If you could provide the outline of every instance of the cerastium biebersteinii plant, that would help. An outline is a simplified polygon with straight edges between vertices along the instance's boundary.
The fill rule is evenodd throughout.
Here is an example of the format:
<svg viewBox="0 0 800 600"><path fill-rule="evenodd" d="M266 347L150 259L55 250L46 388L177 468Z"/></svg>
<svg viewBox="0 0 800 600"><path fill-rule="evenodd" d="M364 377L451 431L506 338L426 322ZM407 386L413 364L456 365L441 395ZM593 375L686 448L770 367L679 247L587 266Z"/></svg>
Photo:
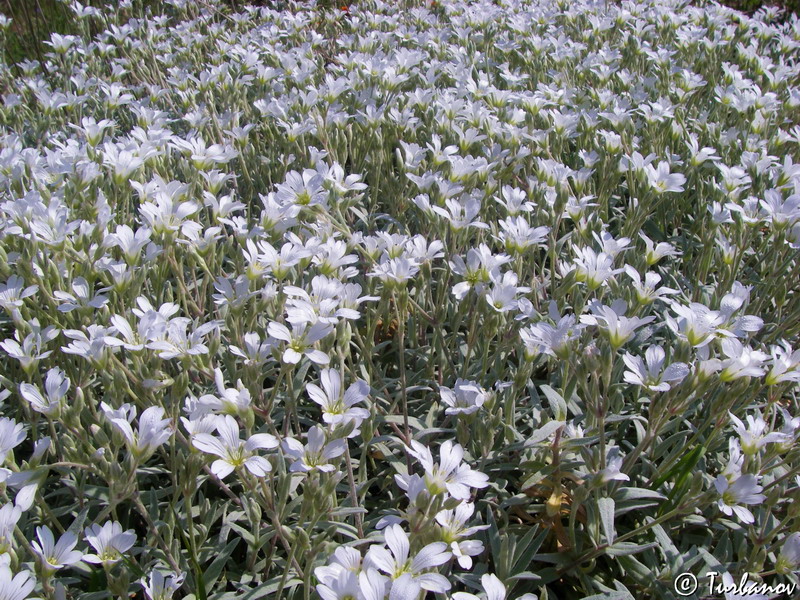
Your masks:
<svg viewBox="0 0 800 600"><path fill-rule="evenodd" d="M750 18L714 4L694 6L671 0L641 2L455 1L405 4L365 0L340 10L298 1L229 9L208 1L118 2L101 9L72 0L76 34L51 36L44 59L0 67L0 600L126 598L216 600L275 598L341 600L658 598L743 596L735 583L794 586L800 566L800 416L797 393L800 376L800 20L765 8Z"/></svg>

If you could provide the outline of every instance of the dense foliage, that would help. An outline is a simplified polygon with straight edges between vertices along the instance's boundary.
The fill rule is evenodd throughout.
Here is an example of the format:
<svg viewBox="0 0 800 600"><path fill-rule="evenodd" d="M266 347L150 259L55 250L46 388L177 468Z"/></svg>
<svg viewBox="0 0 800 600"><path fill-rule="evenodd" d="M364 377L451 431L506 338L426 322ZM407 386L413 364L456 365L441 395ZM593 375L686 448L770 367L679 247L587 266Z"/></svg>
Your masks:
<svg viewBox="0 0 800 600"><path fill-rule="evenodd" d="M230 10L185 0L171 0L156 14L124 3L101 9L70 2L76 35L51 34L42 58L0 68L0 598L175 598L472 599L670 598L709 595L711 580L793 585L800 567L800 418L797 395L800 378L800 20L763 9L751 17L714 5L701 8L673 2L439 2L398 10L396 3L360 2L344 10L291 4Z"/></svg>

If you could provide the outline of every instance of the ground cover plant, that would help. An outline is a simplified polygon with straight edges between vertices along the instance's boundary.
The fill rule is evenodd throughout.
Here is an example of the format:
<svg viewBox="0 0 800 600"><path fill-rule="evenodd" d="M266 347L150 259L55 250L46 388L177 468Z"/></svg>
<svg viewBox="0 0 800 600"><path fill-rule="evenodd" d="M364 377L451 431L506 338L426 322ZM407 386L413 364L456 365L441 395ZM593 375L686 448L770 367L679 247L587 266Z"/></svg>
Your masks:
<svg viewBox="0 0 800 600"><path fill-rule="evenodd" d="M176 0L145 9L125 1L102 9L70 2L80 34L52 34L44 60L0 65L0 599L126 598L215 600L272 598L375 599L776 597L790 590L800 569L800 415L798 411L800 304L800 20L765 9L749 17L718 5L688 6L675 2L437 2L415 7L375 2L331 8L302 3L240 9Z"/></svg>

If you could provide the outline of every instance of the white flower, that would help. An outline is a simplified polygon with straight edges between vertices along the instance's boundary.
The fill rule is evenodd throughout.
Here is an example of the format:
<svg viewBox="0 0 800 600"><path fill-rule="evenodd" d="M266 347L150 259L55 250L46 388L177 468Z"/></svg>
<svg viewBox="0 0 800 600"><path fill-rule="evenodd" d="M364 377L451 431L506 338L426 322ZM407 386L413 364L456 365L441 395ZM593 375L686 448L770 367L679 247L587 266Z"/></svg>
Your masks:
<svg viewBox="0 0 800 600"><path fill-rule="evenodd" d="M756 332L763 327L763 320L759 317L752 315L733 316L749 299L751 287L743 285L737 281L733 283L731 291L723 296L720 302L719 314L723 319L718 332L727 337L745 338L750 333Z"/></svg>
<svg viewBox="0 0 800 600"><path fill-rule="evenodd" d="M472 557L481 554L485 548L480 540L461 539L472 536L479 531L487 529L490 525L483 525L468 527L467 523L474 513L474 503L460 503L454 510L443 510L438 513L435 518L441 529L442 540L447 543L461 568L469 570L472 566Z"/></svg>
<svg viewBox="0 0 800 600"><path fill-rule="evenodd" d="M181 417L181 421L190 436L200 433L205 433L210 434L215 431L218 417L218 415L212 413L210 408L206 405L201 404L197 398L189 394L184 402L184 411L189 417Z"/></svg>
<svg viewBox="0 0 800 600"><path fill-rule="evenodd" d="M692 303L688 306L684 306L676 302L670 302L671 308L678 316L677 320L667 314L666 321L668 326L682 339L687 341L692 347L699 348L706 346L716 337L719 325L724 321L724 317L718 312L712 310L700 303Z"/></svg>
<svg viewBox="0 0 800 600"><path fill-rule="evenodd" d="M57 290L53 292L53 296L63 302L58 306L58 310L62 312L70 312L73 310L86 307L97 309L104 307L108 302L108 298L100 293L93 295L93 291L90 285L84 277L76 277L71 286L74 295L67 292ZM107 291L110 288L102 288L99 292Z"/></svg>
<svg viewBox="0 0 800 600"><path fill-rule="evenodd" d="M681 192L684 190L683 186L686 181L686 177L679 173L670 173L670 164L662 160L656 168L651 165L645 165L644 170L651 187L655 193L660 194L667 192Z"/></svg>
<svg viewBox="0 0 800 600"><path fill-rule="evenodd" d="M54 572L59 569L76 563L83 558L83 553L74 549L77 544L77 536L71 532L67 531L60 538L56 544L52 531L46 526L41 526L36 529L39 542L31 542L32 550L41 558L43 567L50 572Z"/></svg>
<svg viewBox="0 0 800 600"><path fill-rule="evenodd" d="M408 452L420 461L425 471L424 477L426 486L429 492L434 495L448 492L452 497L462 500L468 500L470 496L470 488L483 488L487 486L489 479L487 475L471 469L469 465L462 463L464 450L459 444L455 444L450 440L445 441L440 448L440 463L434 463L430 449L413 439Z"/></svg>
<svg viewBox="0 0 800 600"><path fill-rule="evenodd" d="M0 600L22 600L26 599L36 586L36 580L33 574L27 570L14 575L6 562L0 562Z"/></svg>
<svg viewBox="0 0 800 600"><path fill-rule="evenodd" d="M490 307L497 312L506 312L517 309L518 305L517 295L529 292L530 288L517 286L518 276L514 273L509 271L503 274L502 278L494 279L492 288L485 294L485 298Z"/></svg>
<svg viewBox="0 0 800 600"><path fill-rule="evenodd" d="M313 348L313 344L324 338L334 330L330 324L319 322L315 323L309 327L305 324L293 325L291 331L283 324L276 322L270 322L267 330L269 335L288 344L282 355L283 363L298 364L304 354L311 361L317 364L324 365L330 362L328 355L321 351Z"/></svg>
<svg viewBox="0 0 800 600"><path fill-rule="evenodd" d="M389 549L382 546L372 545L368 551L367 556L371 563L393 580L393 585L407 586L411 583L408 578L401 580L403 575L408 575L413 582L423 589L440 593L447 591L451 586L448 580L443 576L437 573L423 573L424 570L444 564L451 556L446 544L442 542L434 542L423 547L414 557L410 557L410 545L408 536L399 524L387 526L384 533L385 542Z"/></svg>
<svg viewBox="0 0 800 600"><path fill-rule="evenodd" d="M643 282L639 273L631 265L626 265L624 268L626 274L631 278L636 295L637 302L642 305L647 305L656 300L665 300L664 296L680 293L678 290L664 286L657 287L661 280L661 276L654 272L649 272L645 273L645 278Z"/></svg>
<svg viewBox="0 0 800 600"><path fill-rule="evenodd" d="M643 318L635 317L624 317L627 306L624 300L615 300L610 307L602 304L597 300L593 300L588 306L594 315L581 315L581 322L588 325L599 325L607 335L613 348L617 349L629 340L638 328L656 319L652 316Z"/></svg>
<svg viewBox="0 0 800 600"><path fill-rule="evenodd" d="M429 493L424 479L417 474L405 475L397 473L394 477L395 481L398 485L405 493L410 502L407 512L411 513L416 510L416 506L417 498L429 498Z"/></svg>
<svg viewBox="0 0 800 600"><path fill-rule="evenodd" d="M497 238L504 244L507 251L513 254L520 254L526 251L530 247L544 244L550 231L550 227L546 226L532 227L523 216L517 216L498 221L498 224L502 231Z"/></svg>
<svg viewBox="0 0 800 600"><path fill-rule="evenodd" d="M359 582L359 573L351 571L338 564L331 567L319 567L314 571L320 582L315 588L322 600L342 600L363 598L363 594ZM320 575L320 569L330 569L329 576L324 578ZM384 596L380 595L380 600L383 600Z"/></svg>
<svg viewBox="0 0 800 600"><path fill-rule="evenodd" d="M597 206L597 203L590 202L596 198L592 195L587 195L580 198L570 196L567 201L563 215L564 218L569 218L576 222L583 218L588 208Z"/></svg>
<svg viewBox="0 0 800 600"><path fill-rule="evenodd" d="M48 473L48 467L40 467L36 468L23 470L9 474L6 481L7 485L18 490L13 503L22 510L27 512L33 504L36 494L40 485L44 484ZM35 453L42 450L40 448L36 448Z"/></svg>
<svg viewBox="0 0 800 600"><path fill-rule="evenodd" d="M585 325L578 324L575 315L567 315L561 316L554 301L551 301L549 307L549 316L555 323L555 327L544 321L530 325L519 332L525 346L527 355L532 358L541 353L565 360L569 357L569 343L578 338Z"/></svg>
<svg viewBox="0 0 800 600"><path fill-rule="evenodd" d="M28 401L33 409L48 416L56 416L60 413L61 404L70 386L70 379L65 377L63 371L56 367L49 370L45 382L45 396L42 395L37 386L31 384L25 383L20 384L20 394L24 399Z"/></svg>
<svg viewBox="0 0 800 600"><path fill-rule="evenodd" d="M614 257L604 252L598 254L591 248L584 248L576 247L574 250L576 257L572 264L564 263L561 275L565 275L573 270L575 271L575 280L579 282L586 283L590 291L594 291L615 275L623 270L613 268L614 262Z"/></svg>
<svg viewBox="0 0 800 600"><path fill-rule="evenodd" d="M302 174L296 171L291 171L286 174L284 183L278 184L276 188L275 198L282 205L293 205L301 207L320 206L327 209L329 193L324 187L324 177L313 169L305 169Z"/></svg>
<svg viewBox="0 0 800 600"><path fill-rule="evenodd" d="M158 191L151 196L154 201L143 202L138 208L142 219L157 236L178 232L187 219L199 211L201 207L193 201L182 201L186 193L185 188L176 182L167 183L162 181L159 185Z"/></svg>
<svg viewBox="0 0 800 600"><path fill-rule="evenodd" d="M237 156L237 152L229 145L213 144L207 147L203 137L192 137L186 140L175 136L170 144L175 148L190 156L193 165L199 170L205 170L210 169L218 164L223 164L228 162Z"/></svg>
<svg viewBox="0 0 800 600"><path fill-rule="evenodd" d="M241 380L237 380L237 388L226 388L222 371L218 367L215 370L215 382L219 396L215 396L210 394L204 395L199 398L199 404L218 414L246 417L251 408L251 396L248 390L244 385Z"/></svg>
<svg viewBox="0 0 800 600"><path fill-rule="evenodd" d="M800 570L800 532L794 532L785 539L782 546L777 560L775 564L776 571L780 574L787 574L791 572Z"/></svg>
<svg viewBox="0 0 800 600"><path fill-rule="evenodd" d="M38 290L38 285L34 285L26 287L23 279L17 275L12 275L5 284L0 285L0 307L3 307L9 314L13 314L15 309L20 309L23 305L23 300L36 294Z"/></svg>
<svg viewBox="0 0 800 600"><path fill-rule="evenodd" d="M484 574L481 578L481 584L486 594L486 600L505 600L506 596L506 587L495 574ZM478 600L477 596L468 593L458 592L452 595L452 600ZM530 596L529 593L524 596Z"/></svg>
<svg viewBox="0 0 800 600"><path fill-rule="evenodd" d="M103 143L103 164L111 168L113 172L113 178L116 185L124 185L131 175L141 167L145 161L143 157L136 155L133 146L129 149L110 142Z"/></svg>
<svg viewBox="0 0 800 600"><path fill-rule="evenodd" d="M381 574L373 567L369 567L358 573L358 583L363 600L387 600L387 585L391 582L389 578ZM417 598L422 588L412 579L409 586L409 581L410 575L406 572L396 580L398 585L397 591L409 591L408 600L413 600ZM394 600L406 600L395 593L395 597L389 596ZM350 600L346 596L340 600ZM394 591L394 583L390 588ZM362 600L359 596L356 600Z"/></svg>
<svg viewBox="0 0 800 600"><path fill-rule="evenodd" d="M349 386L343 394L341 383L341 374L335 369L322 369L320 376L322 388L312 383L306 384L306 389L310 398L322 408L322 417L324 422L332 426L354 424L354 429L347 437L354 437L358 435L360 423L370 415L368 410L354 406L361 402L368 396L370 389L366 381L359 379Z"/></svg>
<svg viewBox="0 0 800 600"><path fill-rule="evenodd" d="M780 345L774 345L770 347L772 358L772 367L766 376L764 381L766 385L772 386L784 382L800 382L800 349L793 351L791 346L787 341L783 340Z"/></svg>
<svg viewBox="0 0 800 600"><path fill-rule="evenodd" d="M462 300L473 287L478 294L483 294L484 285L490 282L493 277L498 277L500 273L499 267L511 261L511 257L505 254L494 255L486 244L481 243L478 248L471 248L467 253L466 263L460 256L455 256L449 264L453 272L464 277L465 281L458 283L453 287L452 292L457 300Z"/></svg>
<svg viewBox="0 0 800 600"><path fill-rule="evenodd" d="M24 441L27 435L23 430L24 427L22 423L18 423L12 419L6 418L0 418L0 465L4 463L8 454L17 446Z"/></svg>
<svg viewBox="0 0 800 600"><path fill-rule="evenodd" d="M602 252L603 252L615 258L622 252L630 248L630 238L626 237L620 237L619 239L615 239L609 232L604 229L600 234L593 232L594 239L600 244Z"/></svg>
<svg viewBox="0 0 800 600"><path fill-rule="evenodd" d="M335 470L335 466L330 464L330 460L342 455L345 451L345 440L339 439L326 443L325 431L317 425L308 431L307 437L308 441L306 445L293 438L284 439L282 445L286 454L295 460L288 469L292 472L308 472L316 469L325 472L331 472Z"/></svg>
<svg viewBox="0 0 800 600"><path fill-rule="evenodd" d="M147 597L150 600L170 600L175 592L179 589L183 582L185 573L176 574L172 573L167 577L159 571L154 569L151 573L148 582L143 577L140 581Z"/></svg>
<svg viewBox="0 0 800 600"><path fill-rule="evenodd" d="M486 392L475 382L458 378L452 390L445 386L440 386L440 395L443 402L449 406L445 411L446 415L461 414L467 415L478 411L487 399Z"/></svg>
<svg viewBox="0 0 800 600"><path fill-rule="evenodd" d="M400 257L392 258L385 257L379 263L375 265L374 270L368 274L371 277L377 277L382 281L388 284L404 284L418 274L419 270L419 266L417 261L404 256Z"/></svg>
<svg viewBox="0 0 800 600"><path fill-rule="evenodd" d="M721 496L718 501L718 507L725 514L729 516L734 513L744 524L751 524L755 520L753 514L742 504L759 505L766 499L765 495L761 494L762 488L757 482L756 475L746 474L739 477L731 484L724 475L719 475L715 481L716 490Z"/></svg>
<svg viewBox="0 0 800 600"><path fill-rule="evenodd" d="M432 210L439 215L447 220L453 230L458 231L469 227L473 227L481 229L488 229L489 227L486 223L476 220L480 212L480 200L472 195L466 195L461 199L449 198L445 200L445 208L436 205L432 206Z"/></svg>
<svg viewBox="0 0 800 600"><path fill-rule="evenodd" d="M728 382L743 377L759 377L765 374L766 370L761 365L768 359L768 355L760 351L749 348L745 346L736 338L727 338L722 340L721 344L722 350L727 359L722 361L721 366L722 370L719 375L721 381Z"/></svg>
<svg viewBox="0 0 800 600"><path fill-rule="evenodd" d="M219 328L219 324L215 321L205 323L197 327L194 331L187 333L187 328L191 321L184 317L177 317L170 320L167 326L167 339L158 340L147 344L147 348L158 350L158 356L163 359L186 358L209 353L208 347L202 342L205 336Z"/></svg>
<svg viewBox="0 0 800 600"><path fill-rule="evenodd" d="M219 478L223 479L237 468L244 466L254 475L258 477L264 477L271 469L270 463L263 457L255 455L255 451L259 449L270 449L278 447L278 441L273 435L265 433L251 435L245 442L239 438L239 427L235 419L230 414L217 418L216 427L219 437L215 437L207 433L197 433L192 438L192 445L203 452L221 457L212 463L211 472Z"/></svg>
<svg viewBox="0 0 800 600"><path fill-rule="evenodd" d="M58 336L58 330L51 326L41 329L37 320L34 319L30 324L34 331L21 340L20 330L15 330L13 339L6 339L0 343L0 347L13 358L18 359L24 371L30 374L39 361L50 356L52 351L44 351L45 344ZM68 335L66 330L64 335Z"/></svg>
<svg viewBox="0 0 800 600"><path fill-rule="evenodd" d="M646 249L645 258L648 266L651 266L655 264L665 257L672 256L679 256L680 254L674 247L673 245L666 242L661 242L656 244L648 237L640 231L639 236L645 243Z"/></svg>
<svg viewBox="0 0 800 600"><path fill-rule="evenodd" d="M164 409L160 407L149 407L142 412L136 433L134 432L131 424L136 414L136 408L128 403L124 404L118 409L114 409L102 401L101 407L106 416L112 424L123 436L132 453L140 460L144 460L153 454L158 447L170 438L172 431L172 419L163 419Z"/></svg>
<svg viewBox="0 0 800 600"><path fill-rule="evenodd" d="M343 600L348 597L359 598L359 588L358 575L361 570L361 554L352 548L339 545L329 560L329 565L316 567L314 573L319 583L316 588L323 600ZM355 577L355 581L351 581L351 577Z"/></svg>
<svg viewBox="0 0 800 600"><path fill-rule="evenodd" d="M120 522L110 521L101 526L94 524L85 530L86 539L95 550L96 554L84 554L83 560L90 563L108 565L112 565L120 561L123 553L127 552L136 542L136 536L132 529L123 531Z"/></svg>
<svg viewBox="0 0 800 600"><path fill-rule="evenodd" d="M612 446L608 448L606 458L606 467L597 474L599 478L600 483L603 484L613 480L626 481L630 480L629 476L621 472L621 468L623 464L623 458L617 446Z"/></svg>
<svg viewBox="0 0 800 600"><path fill-rule="evenodd" d="M788 441L792 438L783 432L771 432L767 433L769 426L760 414L752 415L747 415L746 419L748 423L747 428L742 421L732 413L729 413L731 420L734 424L734 428L740 437L741 449L744 454L750 456L758 453L767 443L783 443Z"/></svg>
<svg viewBox="0 0 800 600"><path fill-rule="evenodd" d="M74 128L84 133L87 143L92 147L96 147L102 140L105 134L105 130L112 128L116 125L113 120L103 119L99 122L94 118L90 116L81 118L81 126L69 124ZM70 38L75 36L66 36Z"/></svg>
<svg viewBox="0 0 800 600"><path fill-rule="evenodd" d="M274 346L274 341L271 337L264 341L262 340L258 333L250 332L243 335L244 347L240 347L231 345L228 348L231 353L244 359L245 366L252 367L259 367L272 359L271 353Z"/></svg>
<svg viewBox="0 0 800 600"><path fill-rule="evenodd" d="M420 265L425 264L429 264L434 260L443 257L444 244L439 240L433 240L429 242L421 235L415 235L406 243L406 251L409 257Z"/></svg>
<svg viewBox="0 0 800 600"><path fill-rule="evenodd" d="M0 555L12 549L13 537L14 530L22 514L22 509L14 504L8 503L0 507Z"/></svg>
<svg viewBox="0 0 800 600"><path fill-rule="evenodd" d="M663 369L665 358L665 350L659 346L649 346L645 353L646 364L640 357L634 356L626 352L623 356L623 360L630 370L626 371L623 376L625 381L634 385L642 386L651 391L667 391L671 388L670 384L682 381L689 374L689 367L684 363L673 363Z"/></svg>

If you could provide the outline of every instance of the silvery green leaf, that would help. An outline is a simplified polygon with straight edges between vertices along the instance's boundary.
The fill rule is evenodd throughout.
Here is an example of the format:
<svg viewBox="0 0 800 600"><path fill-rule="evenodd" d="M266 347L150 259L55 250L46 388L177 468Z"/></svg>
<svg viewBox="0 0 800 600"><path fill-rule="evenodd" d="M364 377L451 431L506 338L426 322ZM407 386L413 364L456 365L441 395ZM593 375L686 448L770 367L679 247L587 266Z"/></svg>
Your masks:
<svg viewBox="0 0 800 600"><path fill-rule="evenodd" d="M606 553L612 556L620 556L637 554L658 546L656 542L645 544L637 544L630 542L620 542L606 548Z"/></svg>
<svg viewBox="0 0 800 600"><path fill-rule="evenodd" d="M669 536L661 525L655 525L652 529L661 550L670 561L678 557L680 554L671 537Z"/></svg>
<svg viewBox="0 0 800 600"><path fill-rule="evenodd" d="M209 566L205 568L203 575L203 582L207 590L212 587L223 571L230 556L242 540L237 537L227 544L220 552L216 554L214 559Z"/></svg>
<svg viewBox="0 0 800 600"><path fill-rule="evenodd" d="M565 421L567 417L567 404L563 397L554 389L547 385L542 385L540 388L547 398L550 403L550 405L554 418L558 421Z"/></svg>
<svg viewBox="0 0 800 600"><path fill-rule="evenodd" d="M649 567L643 564L632 555L616 555L616 561L629 573L631 573L638 577L640 581L651 583L652 581L654 571L652 567Z"/></svg>
<svg viewBox="0 0 800 600"><path fill-rule="evenodd" d="M662 494L654 490L644 488L632 487L620 487L614 494L615 499L620 502L631 500L643 499L666 500L666 497Z"/></svg>
<svg viewBox="0 0 800 600"><path fill-rule="evenodd" d="M613 544L615 537L615 525L614 521L615 513L615 504L613 499L608 497L602 497L597 500L597 504L602 527L608 543Z"/></svg>
<svg viewBox="0 0 800 600"><path fill-rule="evenodd" d="M551 437L557 430L565 425L565 421L550 421L532 433L530 437L525 441L524 445L528 447L535 445Z"/></svg>

